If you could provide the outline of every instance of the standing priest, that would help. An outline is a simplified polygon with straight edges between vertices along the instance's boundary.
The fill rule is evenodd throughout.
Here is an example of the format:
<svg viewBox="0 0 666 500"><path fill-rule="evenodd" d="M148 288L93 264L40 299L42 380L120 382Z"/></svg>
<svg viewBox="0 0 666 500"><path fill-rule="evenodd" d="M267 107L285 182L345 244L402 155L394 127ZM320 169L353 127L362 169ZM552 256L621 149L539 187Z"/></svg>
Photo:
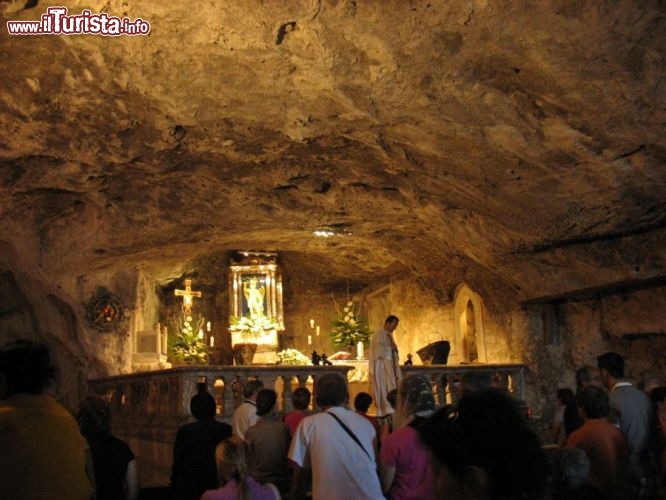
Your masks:
<svg viewBox="0 0 666 500"><path fill-rule="evenodd" d="M369 371L371 387L374 394L375 404L377 408L377 417L385 417L394 414L394 409L386 398L390 391L397 388L402 377L399 361L398 349L392 335L399 323L399 318L390 314L385 320L384 327L372 336L370 350Z"/></svg>

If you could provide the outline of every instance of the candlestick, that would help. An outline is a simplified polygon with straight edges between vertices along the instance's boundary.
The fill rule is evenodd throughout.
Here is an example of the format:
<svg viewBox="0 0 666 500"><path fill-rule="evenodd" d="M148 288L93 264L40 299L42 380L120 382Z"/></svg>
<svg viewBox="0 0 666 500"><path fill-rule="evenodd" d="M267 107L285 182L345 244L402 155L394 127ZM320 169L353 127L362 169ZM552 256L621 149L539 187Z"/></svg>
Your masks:
<svg viewBox="0 0 666 500"><path fill-rule="evenodd" d="M308 345L312 345L312 336L310 335L308 335Z"/></svg>
<svg viewBox="0 0 666 500"><path fill-rule="evenodd" d="M316 335L319 336L320 334L320 326L318 326L320 325L316 326Z"/></svg>
<svg viewBox="0 0 666 500"><path fill-rule="evenodd" d="M212 322L208 321L206 326L207 332L210 332L211 330L211 323Z"/></svg>
<svg viewBox="0 0 666 500"><path fill-rule="evenodd" d="M210 347L214 347L214 342L215 338L211 336L210 339Z"/></svg>
<svg viewBox="0 0 666 500"><path fill-rule="evenodd" d="M362 341L359 341L357 345L357 359L363 359L364 351L364 346Z"/></svg>

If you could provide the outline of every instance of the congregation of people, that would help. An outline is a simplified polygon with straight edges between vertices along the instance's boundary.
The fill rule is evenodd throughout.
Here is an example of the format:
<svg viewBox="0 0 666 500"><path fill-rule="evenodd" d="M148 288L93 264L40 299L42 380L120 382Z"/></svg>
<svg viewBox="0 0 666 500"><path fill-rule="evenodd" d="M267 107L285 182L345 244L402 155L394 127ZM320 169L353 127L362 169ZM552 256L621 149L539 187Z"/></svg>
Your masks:
<svg viewBox="0 0 666 500"><path fill-rule="evenodd" d="M397 326L397 317L385 337L391 383L378 388L382 410L377 417L369 411L376 398L362 391L350 402L347 380L337 374L326 374L315 380L314 397L307 387L296 388L290 397L294 409L282 415L278 410L278 394L258 380L249 380L243 388L243 401L235 410L230 424L216 420L216 400L203 387L189 400L193 421L179 427L174 441L170 488L162 498L174 499L233 500L314 499L318 500L385 499L504 499L610 499L665 498L663 488L666 465L666 386L639 388L624 377L624 358L613 351L597 357L597 366L582 366L576 373L577 391L558 389L558 407L552 420L552 444L540 441L530 424L525 408L486 374L468 371L449 388L453 404L437 404L430 380L418 374L403 376L394 369L395 344L390 336ZM108 403L97 397L85 397L74 416L56 401L52 389L55 371L45 346L26 341L14 341L0 350L0 499L135 499L139 497L137 461L129 445L111 433L111 413Z"/></svg>

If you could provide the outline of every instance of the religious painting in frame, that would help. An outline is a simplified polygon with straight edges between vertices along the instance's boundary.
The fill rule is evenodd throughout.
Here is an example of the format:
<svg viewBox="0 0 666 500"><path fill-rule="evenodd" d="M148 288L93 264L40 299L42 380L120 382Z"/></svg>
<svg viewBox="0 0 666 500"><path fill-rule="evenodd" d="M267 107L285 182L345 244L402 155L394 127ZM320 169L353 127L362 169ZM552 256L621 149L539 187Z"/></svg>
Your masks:
<svg viewBox="0 0 666 500"><path fill-rule="evenodd" d="M232 336L232 345L248 343L255 343L262 345L277 346L277 331L284 330L282 283L282 278L280 273L276 254L263 252L238 252L232 255L230 267L230 329Z"/></svg>

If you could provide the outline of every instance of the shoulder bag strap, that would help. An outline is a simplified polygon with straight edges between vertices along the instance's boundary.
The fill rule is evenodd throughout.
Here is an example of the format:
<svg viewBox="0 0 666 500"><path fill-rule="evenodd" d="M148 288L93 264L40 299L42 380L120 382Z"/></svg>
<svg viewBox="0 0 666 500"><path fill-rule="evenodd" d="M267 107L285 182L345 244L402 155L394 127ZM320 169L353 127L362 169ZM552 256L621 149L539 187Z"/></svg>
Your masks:
<svg viewBox="0 0 666 500"><path fill-rule="evenodd" d="M328 414L332 416L340 425L345 431L358 445L363 451L370 460L374 462L374 461L355 434L345 425L339 417L332 413L326 412Z"/></svg>

